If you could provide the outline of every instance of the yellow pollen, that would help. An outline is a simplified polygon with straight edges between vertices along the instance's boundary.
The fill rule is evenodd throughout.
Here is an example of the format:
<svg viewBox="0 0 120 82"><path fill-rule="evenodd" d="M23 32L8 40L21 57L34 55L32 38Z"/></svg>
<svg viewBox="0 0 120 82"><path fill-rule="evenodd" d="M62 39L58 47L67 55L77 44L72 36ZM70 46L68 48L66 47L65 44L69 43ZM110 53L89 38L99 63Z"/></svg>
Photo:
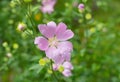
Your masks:
<svg viewBox="0 0 120 82"><path fill-rule="evenodd" d="M57 46L58 42L57 38L55 37L50 38L48 39L49 45L50 46Z"/></svg>

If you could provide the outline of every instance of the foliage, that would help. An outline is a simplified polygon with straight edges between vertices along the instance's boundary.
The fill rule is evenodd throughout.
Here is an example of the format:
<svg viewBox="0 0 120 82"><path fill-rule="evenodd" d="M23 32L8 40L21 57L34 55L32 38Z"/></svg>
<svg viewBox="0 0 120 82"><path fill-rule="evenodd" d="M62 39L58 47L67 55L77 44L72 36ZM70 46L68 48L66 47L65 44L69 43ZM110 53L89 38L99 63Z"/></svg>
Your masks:
<svg viewBox="0 0 120 82"><path fill-rule="evenodd" d="M41 0L1 0L0 3L0 82L57 82L56 80L48 68L48 65L43 66L39 65L39 59L45 57L45 53L39 50L34 44L34 40L35 36L39 36L40 34L37 25L45 23L45 24L50 21L54 21L58 23L60 22L64 22L74 33L75 34L73 39L71 39L72 42L74 47L71 59L72 65L73 63L74 68L72 72L72 76L67 78L58 72L56 72L57 77L59 77L59 81L62 82L120 82L120 50L120 43L119 45L120 39L119 40L120 34L119 32L120 28L120 19L119 14L120 16L120 10L119 12L120 4L119 6L120 1L118 0L57 0L57 3L56 3L54 12L50 14L43 14L40 10L39 8L41 3ZM75 2L82 3L84 3L85 7L85 11L84 12L80 12L78 8L78 6L74 6ZM19 23L23 22L26 26L26 29L23 31L18 31L17 28Z"/></svg>

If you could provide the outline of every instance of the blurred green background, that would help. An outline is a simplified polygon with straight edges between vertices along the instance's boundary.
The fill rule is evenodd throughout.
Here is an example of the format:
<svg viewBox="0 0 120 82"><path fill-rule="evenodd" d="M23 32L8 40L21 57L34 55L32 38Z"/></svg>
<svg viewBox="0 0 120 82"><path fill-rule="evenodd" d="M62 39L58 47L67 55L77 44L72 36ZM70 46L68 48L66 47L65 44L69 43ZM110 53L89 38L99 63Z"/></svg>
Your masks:
<svg viewBox="0 0 120 82"><path fill-rule="evenodd" d="M56 81L52 75L52 74L48 72L47 66L40 66L38 62L40 58L41 58L45 57L45 53L36 48L36 47L33 42L35 37L36 36L40 35L40 34L37 28L37 25L42 23L46 23L50 21L55 21L56 23L63 22L67 25L70 30L71 28L75 35L73 39L69 40L73 42L74 49L72 53L71 61L74 67L74 69L72 72L72 76L67 78L62 75L61 73L57 73L57 76L61 79L60 82L120 82L120 0L57 0L57 3L56 3L54 12L51 14L43 14L40 10L39 8L41 4L41 0L23 0L24 4L20 4L20 0L0 0L0 82L56 82ZM18 25L20 22L24 23L26 25L26 29L23 31L18 31L17 29ZM81 13L78 9L78 6L74 4L78 4L80 3L84 3L85 5L85 11ZM26 13L30 13L30 17L27 16Z"/></svg>

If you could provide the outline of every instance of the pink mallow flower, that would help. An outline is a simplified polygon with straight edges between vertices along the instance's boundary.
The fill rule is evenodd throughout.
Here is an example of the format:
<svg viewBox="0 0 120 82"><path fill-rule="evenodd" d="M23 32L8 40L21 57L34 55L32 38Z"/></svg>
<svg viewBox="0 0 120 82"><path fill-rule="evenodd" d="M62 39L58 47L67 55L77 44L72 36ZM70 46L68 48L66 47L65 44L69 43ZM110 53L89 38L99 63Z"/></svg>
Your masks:
<svg viewBox="0 0 120 82"><path fill-rule="evenodd" d="M72 75L71 70L73 70L73 67L71 63L67 61L63 63L64 71L61 73L65 76L68 77Z"/></svg>
<svg viewBox="0 0 120 82"><path fill-rule="evenodd" d="M54 5L56 4L56 0L42 0L42 4L41 8L40 8L43 13L49 13L49 14L53 12L54 10Z"/></svg>
<svg viewBox="0 0 120 82"><path fill-rule="evenodd" d="M71 63L67 61L65 61L62 66L64 67L64 69L74 70L73 69L73 67Z"/></svg>
<svg viewBox="0 0 120 82"><path fill-rule="evenodd" d="M55 64L60 64L64 62L65 61L70 61L71 53L71 52L73 49L72 43L68 41L66 40L68 40L74 36L74 33L70 30L68 30L66 25L63 23L62 22L57 25L56 24L55 22L49 22L49 24L48 22L46 26L46 24L42 24L38 25L38 28L41 33L43 36L36 37L34 43L37 44L38 48L43 51L45 51L46 55L48 58L53 60Z"/></svg>
<svg viewBox="0 0 120 82"><path fill-rule="evenodd" d="M53 70L56 70L54 71L58 70L58 67L60 67L56 64L53 64L52 66Z"/></svg>
<svg viewBox="0 0 120 82"><path fill-rule="evenodd" d="M71 70L67 69L63 69L65 70L61 73L66 77L68 77L72 75Z"/></svg>
<svg viewBox="0 0 120 82"><path fill-rule="evenodd" d="M56 70L54 71L59 70L59 69L62 65L63 69L62 74L67 77L71 76L72 75L71 70L73 70L73 66L72 65L69 61L67 61L63 62L64 63L57 65L59 64L53 64L53 70Z"/></svg>
<svg viewBox="0 0 120 82"><path fill-rule="evenodd" d="M83 5L82 3L78 5L78 7L82 12L84 9L84 3Z"/></svg>

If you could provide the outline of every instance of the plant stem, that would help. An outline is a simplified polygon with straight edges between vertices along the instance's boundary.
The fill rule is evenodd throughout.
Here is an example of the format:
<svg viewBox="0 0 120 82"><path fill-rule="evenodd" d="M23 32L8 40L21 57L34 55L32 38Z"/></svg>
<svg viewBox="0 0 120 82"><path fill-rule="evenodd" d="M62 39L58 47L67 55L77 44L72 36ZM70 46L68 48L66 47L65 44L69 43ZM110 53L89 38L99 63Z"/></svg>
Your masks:
<svg viewBox="0 0 120 82"><path fill-rule="evenodd" d="M35 28L36 26L33 21L32 18L32 14L30 6L30 3L28 3L25 4L24 2L25 1L20 1L20 7L24 8L24 6L26 6L26 4L28 5L27 6L26 10L25 8L26 12L23 14L27 15L28 18L31 23L32 27L31 28L33 31L33 36L35 36L36 32ZM22 5L23 5L23 6L22 7Z"/></svg>
<svg viewBox="0 0 120 82"><path fill-rule="evenodd" d="M50 63L51 69L55 78L57 82L59 82L59 80L56 75L53 69L52 64L52 60L50 60Z"/></svg>

